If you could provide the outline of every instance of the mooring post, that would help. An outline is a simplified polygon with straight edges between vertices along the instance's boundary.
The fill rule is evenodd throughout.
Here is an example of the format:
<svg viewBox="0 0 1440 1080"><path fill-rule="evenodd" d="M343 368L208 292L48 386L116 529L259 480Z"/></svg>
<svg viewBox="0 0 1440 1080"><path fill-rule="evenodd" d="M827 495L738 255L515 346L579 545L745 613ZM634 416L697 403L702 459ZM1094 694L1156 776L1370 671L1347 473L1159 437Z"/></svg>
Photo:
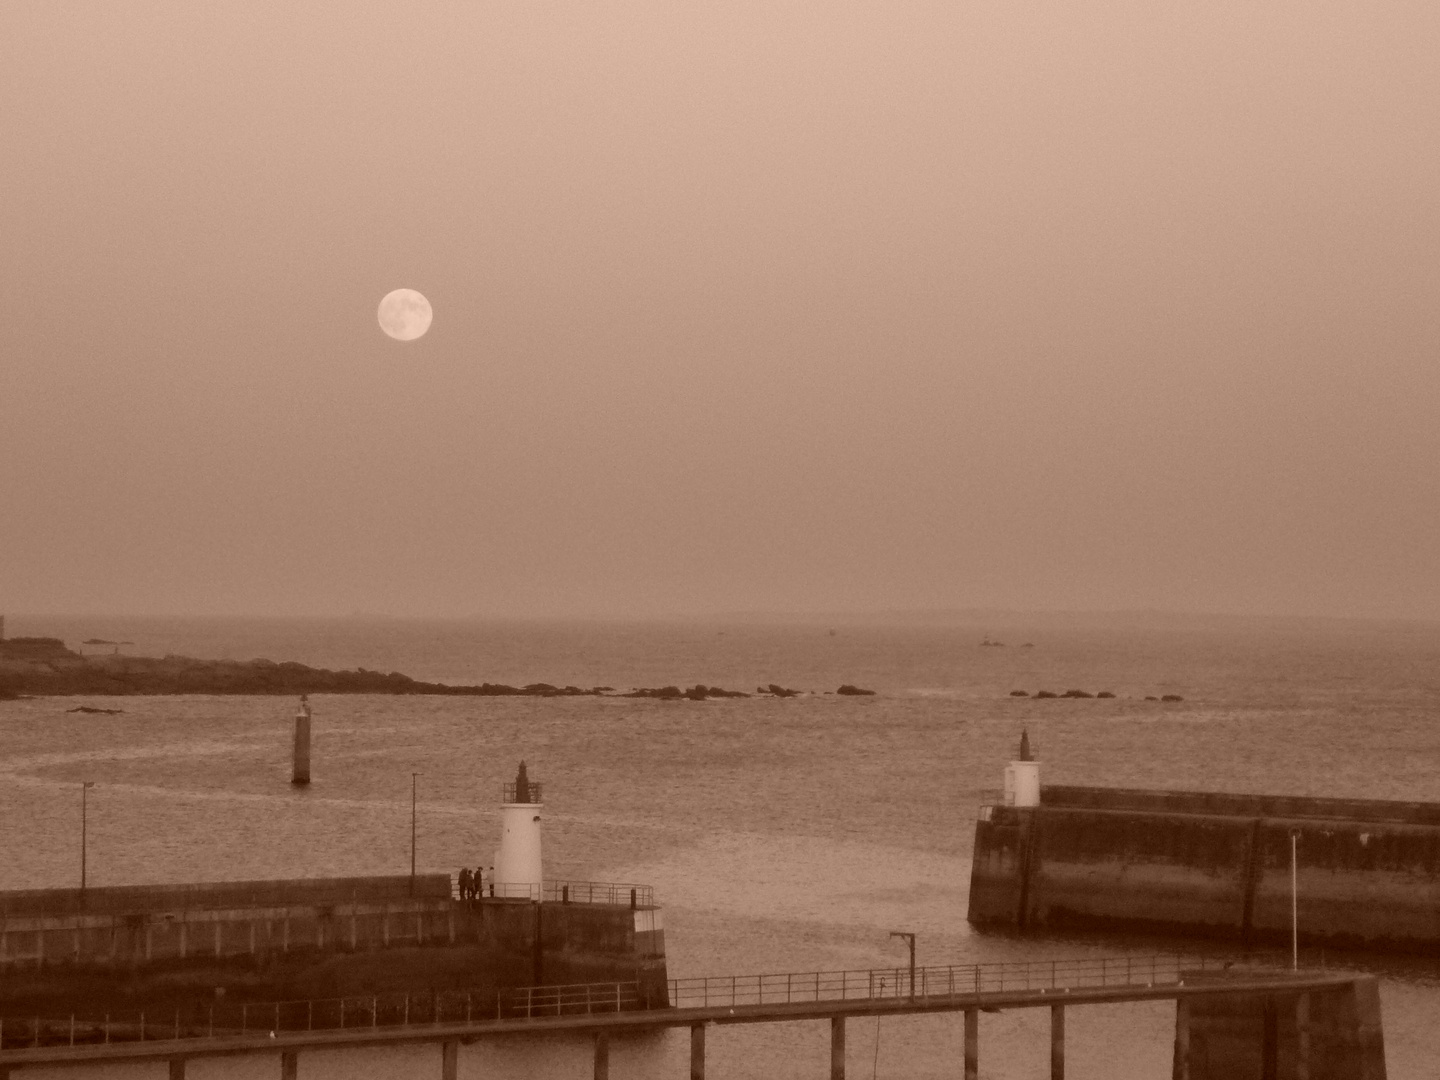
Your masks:
<svg viewBox="0 0 1440 1080"><path fill-rule="evenodd" d="M1051 1006L1051 1080L1064 1080L1065 1068L1065 1018L1064 1007L1061 1003Z"/></svg>
<svg viewBox="0 0 1440 1080"><path fill-rule="evenodd" d="M594 1067L593 1074L594 1080L609 1080L609 1048L608 1031L599 1031L595 1034L594 1043Z"/></svg>
<svg viewBox="0 0 1440 1080"><path fill-rule="evenodd" d="M281 1056L281 1080L297 1080L298 1072L298 1051L284 1051Z"/></svg>
<svg viewBox="0 0 1440 1080"><path fill-rule="evenodd" d="M972 1007L964 1010L964 1074L965 1080L978 1080L978 1009Z"/></svg>
<svg viewBox="0 0 1440 1080"><path fill-rule="evenodd" d="M1176 1020L1172 1076L1173 1080L1189 1080L1190 1074L1189 1066L1190 1020L1189 1001L1181 996L1176 1003Z"/></svg>
<svg viewBox="0 0 1440 1080"><path fill-rule="evenodd" d="M1295 1066L1295 1080L1310 1080L1310 1044L1309 1015L1310 995L1302 992L1297 998L1295 1008L1295 1020L1297 1035L1297 1050Z"/></svg>
<svg viewBox="0 0 1440 1080"><path fill-rule="evenodd" d="M442 1043L442 1080L458 1080L458 1054L459 1042L455 1040L448 1040Z"/></svg>
<svg viewBox="0 0 1440 1080"><path fill-rule="evenodd" d="M845 1016L832 1016L831 1021L831 1067L830 1074L831 1080L845 1080Z"/></svg>
<svg viewBox="0 0 1440 1080"><path fill-rule="evenodd" d="M184 1057L175 1057L168 1060L169 1072L168 1070L169 1080L185 1080L186 1069Z"/></svg>
<svg viewBox="0 0 1440 1080"><path fill-rule="evenodd" d="M691 1080L704 1080L705 1066L705 1025L701 1023L691 1025L691 1059L690 1074Z"/></svg>

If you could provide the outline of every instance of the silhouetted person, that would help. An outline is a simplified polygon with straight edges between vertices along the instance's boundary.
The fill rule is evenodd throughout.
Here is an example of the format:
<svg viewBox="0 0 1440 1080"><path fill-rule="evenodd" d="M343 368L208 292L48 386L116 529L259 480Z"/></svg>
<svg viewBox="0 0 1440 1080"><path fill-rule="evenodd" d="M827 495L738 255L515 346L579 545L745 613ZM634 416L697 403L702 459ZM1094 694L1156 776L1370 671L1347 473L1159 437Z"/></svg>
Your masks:
<svg viewBox="0 0 1440 1080"><path fill-rule="evenodd" d="M458 887L461 900L466 900L470 899L473 886L471 872L468 868L462 867L458 876Z"/></svg>

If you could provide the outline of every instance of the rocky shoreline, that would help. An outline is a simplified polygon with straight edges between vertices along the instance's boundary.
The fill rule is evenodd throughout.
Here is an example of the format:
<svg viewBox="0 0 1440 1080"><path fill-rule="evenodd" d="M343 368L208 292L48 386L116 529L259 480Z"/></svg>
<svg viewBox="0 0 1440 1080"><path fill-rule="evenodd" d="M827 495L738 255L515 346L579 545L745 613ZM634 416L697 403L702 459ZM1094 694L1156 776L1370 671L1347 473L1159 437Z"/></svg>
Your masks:
<svg viewBox="0 0 1440 1080"><path fill-rule="evenodd" d="M319 669L295 662L208 660L172 655L161 658L117 655L82 655L67 648L61 640L48 638L18 638L0 641L0 700L58 696L377 694L403 695L572 697L577 696L617 696L666 700L697 700L751 697L748 693L700 684L688 689L672 686L641 688L622 693L609 686L581 687L535 683L520 687L503 684L455 685L420 681L398 672ZM773 685L757 688L757 695L792 698L804 692ZM846 684L839 694L872 694Z"/></svg>

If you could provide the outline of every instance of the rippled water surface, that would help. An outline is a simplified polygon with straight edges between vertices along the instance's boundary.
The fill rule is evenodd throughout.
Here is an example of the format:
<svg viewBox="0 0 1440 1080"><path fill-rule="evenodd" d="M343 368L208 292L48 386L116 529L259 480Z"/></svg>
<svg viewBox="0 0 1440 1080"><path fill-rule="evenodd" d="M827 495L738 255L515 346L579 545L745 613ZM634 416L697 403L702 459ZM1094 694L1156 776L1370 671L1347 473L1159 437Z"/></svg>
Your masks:
<svg viewBox="0 0 1440 1080"><path fill-rule="evenodd" d="M667 703L618 699L315 698L314 784L300 792L288 785L289 699L208 697L83 699L126 710L115 718L65 713L79 698L0 703L0 865L5 888L75 884L79 866L79 781L91 779L89 871L95 884L408 872L411 772L419 772L420 868L444 870L492 860L500 786L523 756L546 786L546 869L551 876L652 883L665 907L671 976L887 966L905 962L891 929L917 932L921 964L1153 952L1177 942L1024 940L973 934L964 920L974 813L1027 725L1052 782L1440 800L1440 629L1415 627L1227 624L1134 627L1063 624L1003 627L1009 648L978 648L983 628L808 626L487 624L339 621L12 620L11 632L131 639L135 653L294 659L323 666L399 670L425 679L618 686L707 683L748 690L768 682L821 692L796 698ZM1132 1080L1169 1076L1172 1009L1159 1006L1077 1008L1068 1022L1069 1076ZM1325 961L1381 971L1390 1077L1433 1078L1440 1055L1440 980L1431 964L1330 956ZM851 1075L920 1078L959 1075L960 1019L949 1016L850 1023ZM824 1076L829 1030L817 1023L712 1030L708 1076L738 1078ZM588 1043L513 1041L465 1048L461 1076L589 1077ZM982 1076L1007 1079L1048 1075L1048 1014L1017 1012L982 1017ZM428 1078L439 1075L438 1049L305 1055L305 1077ZM612 1052L612 1077L688 1075L688 1036L676 1033L622 1042ZM272 1077L278 1065L267 1058L192 1063L189 1076ZM1113 690L1116 700L1042 701L1008 696L1012 688ZM844 681L879 690L873 699L825 695ZM105 1074L159 1078L162 1067L132 1067ZM1185 696L1177 705L1142 700L1166 692Z"/></svg>

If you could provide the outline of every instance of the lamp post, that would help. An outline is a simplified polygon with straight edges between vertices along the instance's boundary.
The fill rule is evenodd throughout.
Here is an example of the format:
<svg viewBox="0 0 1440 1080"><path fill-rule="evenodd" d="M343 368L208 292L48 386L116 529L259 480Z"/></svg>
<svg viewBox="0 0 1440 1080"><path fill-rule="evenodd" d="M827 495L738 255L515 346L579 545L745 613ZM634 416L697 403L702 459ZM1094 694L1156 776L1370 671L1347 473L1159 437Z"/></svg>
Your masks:
<svg viewBox="0 0 1440 1080"><path fill-rule="evenodd" d="M417 804L417 782L418 772L412 772L412 814L411 847L410 892L414 894L416 871L416 848L417 826L416 808Z"/></svg>
<svg viewBox="0 0 1440 1080"><path fill-rule="evenodd" d="M914 932L893 931L889 933L891 938L899 937L906 942L909 952L909 998L912 1002L915 998L916 952L916 936Z"/></svg>
<svg viewBox="0 0 1440 1080"><path fill-rule="evenodd" d="M93 786L93 782L85 780L82 784L82 851L80 888L83 895L87 886L87 858L88 836L88 789Z"/></svg>

